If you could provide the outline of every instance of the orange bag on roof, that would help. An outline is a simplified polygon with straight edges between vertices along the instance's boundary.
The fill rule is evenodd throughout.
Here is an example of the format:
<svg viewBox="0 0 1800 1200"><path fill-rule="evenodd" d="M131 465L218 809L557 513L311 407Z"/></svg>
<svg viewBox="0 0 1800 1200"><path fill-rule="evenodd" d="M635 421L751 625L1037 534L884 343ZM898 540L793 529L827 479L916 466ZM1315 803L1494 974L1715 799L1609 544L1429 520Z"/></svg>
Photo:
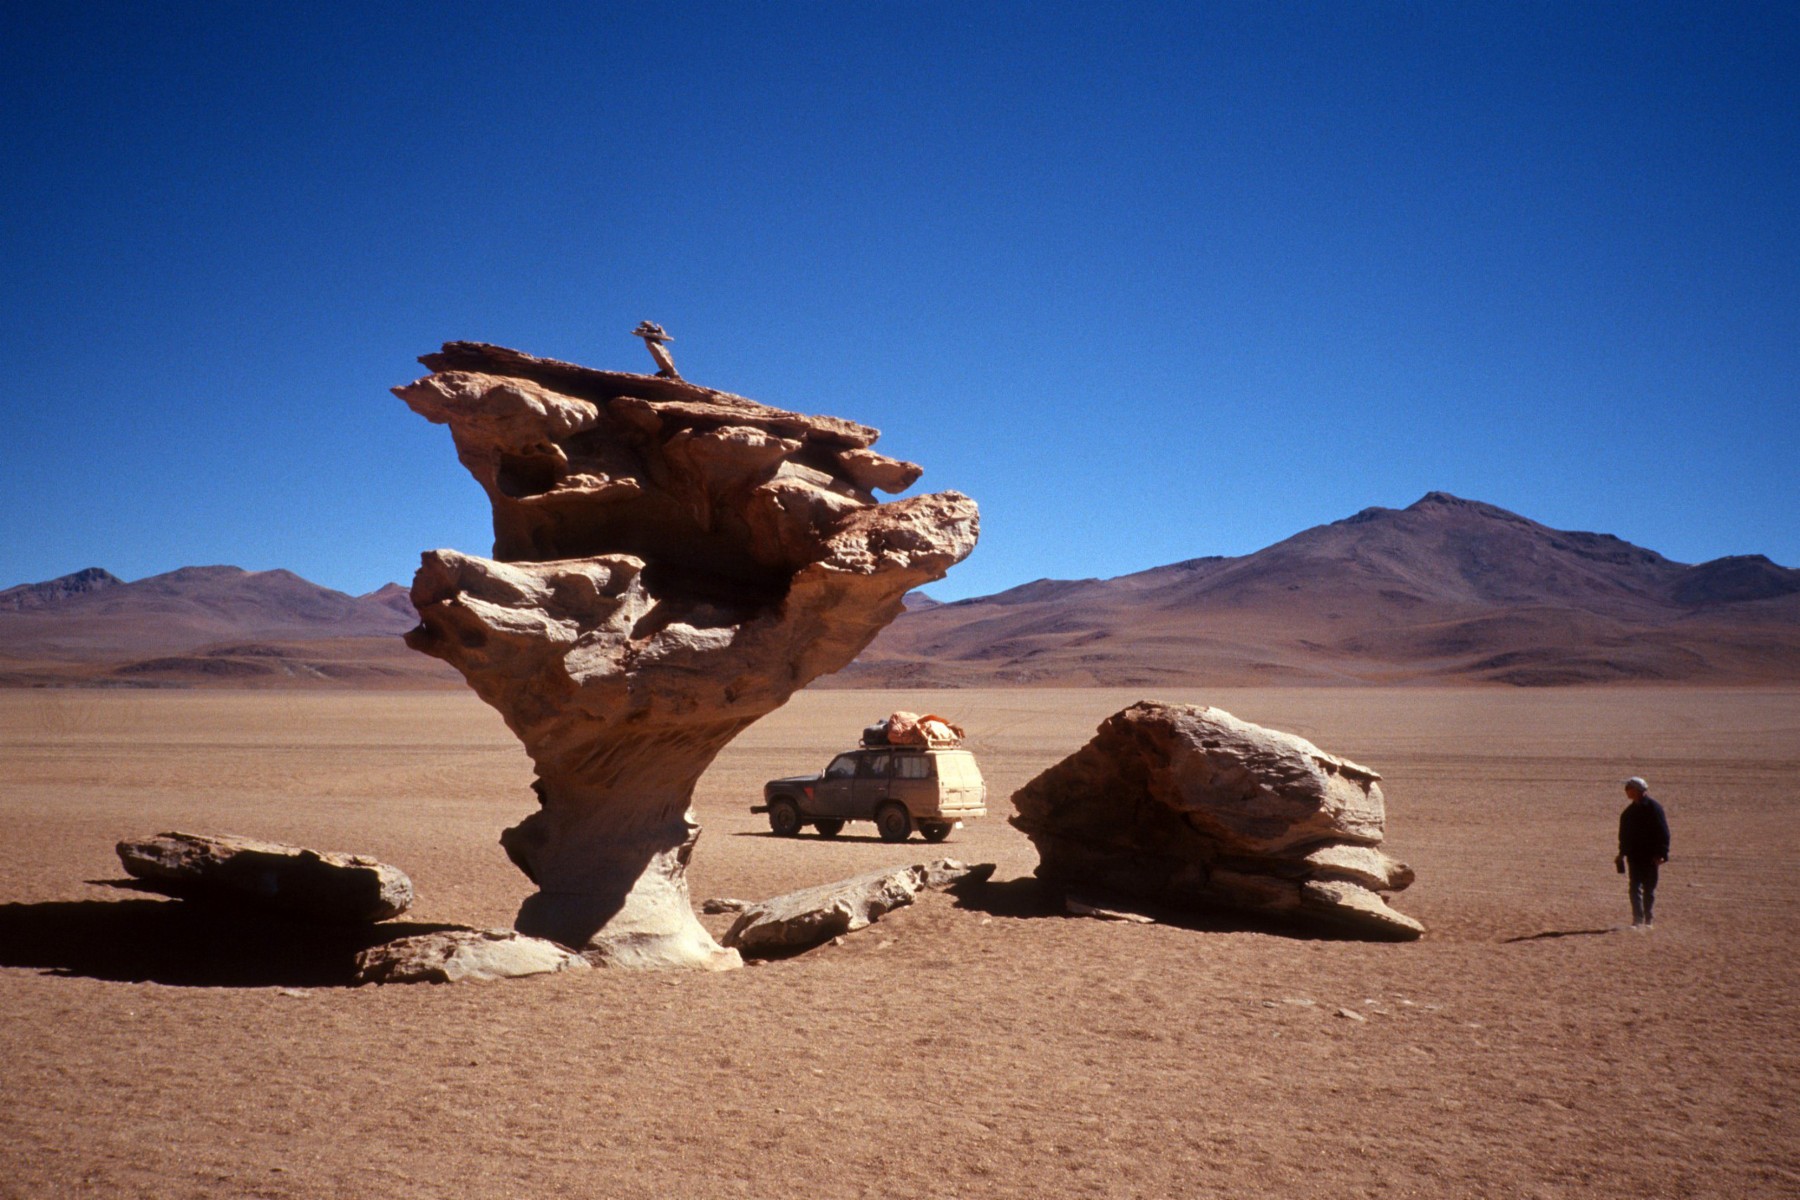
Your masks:
<svg viewBox="0 0 1800 1200"><path fill-rule="evenodd" d="M965 734L960 727L935 714L921 715L905 711L896 711L888 717L886 724L887 744L899 746L909 745L920 746L960 742Z"/></svg>
<svg viewBox="0 0 1800 1200"><path fill-rule="evenodd" d="M918 724L928 743L935 742L961 742L965 735L961 727L935 714L928 714L918 718Z"/></svg>

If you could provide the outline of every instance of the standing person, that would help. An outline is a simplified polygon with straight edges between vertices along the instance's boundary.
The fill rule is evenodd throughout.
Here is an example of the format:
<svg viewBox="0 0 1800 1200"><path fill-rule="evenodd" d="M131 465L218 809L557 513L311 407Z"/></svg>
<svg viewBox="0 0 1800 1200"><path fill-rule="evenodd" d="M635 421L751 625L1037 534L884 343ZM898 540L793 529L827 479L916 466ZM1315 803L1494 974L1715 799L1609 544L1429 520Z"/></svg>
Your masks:
<svg viewBox="0 0 1800 1200"><path fill-rule="evenodd" d="M1620 815L1618 853L1615 864L1620 871L1628 872L1628 883L1634 928L1650 928L1653 923L1653 910L1660 865L1667 863L1670 846L1670 833L1663 807L1649 795L1646 781L1640 777L1633 777L1624 782L1625 793L1630 801Z"/></svg>

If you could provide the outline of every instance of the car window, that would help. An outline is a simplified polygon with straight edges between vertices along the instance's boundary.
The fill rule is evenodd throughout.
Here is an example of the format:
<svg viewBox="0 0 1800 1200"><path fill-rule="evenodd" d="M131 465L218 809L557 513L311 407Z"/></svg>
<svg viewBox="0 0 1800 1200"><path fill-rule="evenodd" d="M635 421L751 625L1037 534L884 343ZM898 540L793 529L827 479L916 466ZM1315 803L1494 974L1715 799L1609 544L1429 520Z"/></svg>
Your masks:
<svg viewBox="0 0 1800 1200"><path fill-rule="evenodd" d="M832 761L825 771L824 777L828 779L847 779L854 775L856 768L856 756L847 754L839 756Z"/></svg>
<svg viewBox="0 0 1800 1200"><path fill-rule="evenodd" d="M931 777L931 759L926 755L920 754L898 755L896 762L895 777L903 779L926 779Z"/></svg>
<svg viewBox="0 0 1800 1200"><path fill-rule="evenodd" d="M964 751L936 755L938 778L944 782L951 785L974 786L981 782L981 776L973 755Z"/></svg>
<svg viewBox="0 0 1800 1200"><path fill-rule="evenodd" d="M859 778L886 778L890 770L892 755L885 753L863 755L857 772Z"/></svg>

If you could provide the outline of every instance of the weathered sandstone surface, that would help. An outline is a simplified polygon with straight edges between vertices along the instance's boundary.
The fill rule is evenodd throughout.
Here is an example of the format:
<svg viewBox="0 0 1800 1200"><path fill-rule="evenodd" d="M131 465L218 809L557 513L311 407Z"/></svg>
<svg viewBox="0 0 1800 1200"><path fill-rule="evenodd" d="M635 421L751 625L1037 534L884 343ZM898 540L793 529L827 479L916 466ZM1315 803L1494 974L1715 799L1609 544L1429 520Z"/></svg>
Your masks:
<svg viewBox="0 0 1800 1200"><path fill-rule="evenodd" d="M1402 940L1418 937L1424 926L1389 907L1384 896L1411 884L1413 872L1379 850L1386 824L1378 774L1290 734L1260 727L1213 708L1141 701L1105 720L1092 741L1015 792L1013 824L1031 838L1040 853L1039 878L1071 885L1088 884L1179 908L1244 910L1369 938Z"/></svg>
<svg viewBox="0 0 1800 1200"><path fill-rule="evenodd" d="M583 957L549 940L528 937L511 930L451 929L402 938L363 950L356 957L358 983L428 983L487 981L590 968L591 964Z"/></svg>
<svg viewBox="0 0 1800 1200"><path fill-rule="evenodd" d="M993 873L994 864L966 865L950 858L910 866L881 869L744 906L724 939L724 944L752 956L793 953L821 944L841 934L863 929L890 911L912 904L923 890L946 887L968 878L984 879Z"/></svg>
<svg viewBox="0 0 1800 1200"><path fill-rule="evenodd" d="M481 698L498 710L535 761L540 808L501 837L508 855L537 886L514 921L519 931L578 948L596 963L637 966L735 966L739 955L716 945L692 913L683 873L699 831L688 810L695 781L725 744L812 679L843 667L899 612L905 592L940 577L972 550L979 529L975 504L954 491L879 504L869 490L909 487L920 468L872 452L878 431L840 418L800 415L670 378L598 371L481 344L452 343L421 360L434 373L394 391L421 416L449 426L460 458L490 496L496 529L493 559L443 550L426 553L410 594L422 620L407 643L456 666Z"/></svg>
<svg viewBox="0 0 1800 1200"><path fill-rule="evenodd" d="M411 905L414 897L412 881L400 869L365 856L328 852L228 835L210 836L170 831L141 841L120 841L115 849L127 873L155 890L191 899L252 905L297 916L337 922L376 922L401 914Z"/></svg>

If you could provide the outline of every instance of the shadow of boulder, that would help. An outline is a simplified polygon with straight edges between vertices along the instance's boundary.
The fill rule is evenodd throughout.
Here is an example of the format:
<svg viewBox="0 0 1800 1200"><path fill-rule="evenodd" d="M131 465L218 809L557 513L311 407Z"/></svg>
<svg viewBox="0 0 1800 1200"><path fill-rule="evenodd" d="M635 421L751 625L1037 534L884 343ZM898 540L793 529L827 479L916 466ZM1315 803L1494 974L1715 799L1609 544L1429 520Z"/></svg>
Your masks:
<svg viewBox="0 0 1800 1200"><path fill-rule="evenodd" d="M944 889L953 896L957 907L993 916L1020 919L1050 918L1087 921L1096 918L1071 912L1064 901L1072 894L1107 907L1142 914L1158 925L1206 933L1257 933L1303 941L1362 941L1354 933L1318 926L1307 921L1285 920L1279 916L1221 907L1214 909L1179 909L1091 887L1073 887L1026 876L1003 881L965 880Z"/></svg>
<svg viewBox="0 0 1800 1200"><path fill-rule="evenodd" d="M459 928L455 925L392 921L373 925L330 925L179 900L148 898L0 904L0 966L39 969L49 974L189 987L339 987L355 985L355 957L361 950L406 936Z"/></svg>

